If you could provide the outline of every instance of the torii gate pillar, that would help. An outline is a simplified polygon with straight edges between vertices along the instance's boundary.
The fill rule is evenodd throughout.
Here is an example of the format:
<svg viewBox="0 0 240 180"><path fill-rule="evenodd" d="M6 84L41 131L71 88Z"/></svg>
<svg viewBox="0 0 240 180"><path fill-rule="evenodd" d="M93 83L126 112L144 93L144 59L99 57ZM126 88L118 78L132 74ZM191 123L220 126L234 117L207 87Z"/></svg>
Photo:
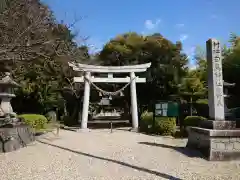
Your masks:
<svg viewBox="0 0 240 180"><path fill-rule="evenodd" d="M90 85L89 81L85 80L84 83L84 94L83 105L82 118L81 125L81 129L87 129L88 117L89 104L90 96ZM86 79L90 79L91 73L89 72L85 72L85 77Z"/></svg>
<svg viewBox="0 0 240 180"><path fill-rule="evenodd" d="M138 131L138 111L137 100L136 87L136 83L135 74L134 72L130 72L130 79L132 80L130 85L131 97L131 104L132 120L132 131Z"/></svg>

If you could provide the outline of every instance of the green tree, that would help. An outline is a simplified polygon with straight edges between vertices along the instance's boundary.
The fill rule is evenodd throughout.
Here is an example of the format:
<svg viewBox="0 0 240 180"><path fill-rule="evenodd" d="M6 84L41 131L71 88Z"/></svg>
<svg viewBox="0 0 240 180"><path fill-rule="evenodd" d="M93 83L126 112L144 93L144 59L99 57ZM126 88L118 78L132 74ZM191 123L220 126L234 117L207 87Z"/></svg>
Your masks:
<svg viewBox="0 0 240 180"><path fill-rule="evenodd" d="M0 65L0 73L7 70L9 71L14 66L16 62L20 61L24 61L28 63L32 61L41 59L42 60L50 59L55 56L64 57L68 56L68 59L70 59L70 55L77 53L77 48L75 43L71 41L74 35L72 34L66 25L56 23L55 19L52 13L49 8L38 0L13 0L9 1L5 0L4 2L0 3L2 7L0 11Z"/></svg>
<svg viewBox="0 0 240 180"><path fill-rule="evenodd" d="M108 42L100 53L99 57L103 65L111 65L115 66L128 65L139 64L151 62L152 64L150 69L144 74L148 80L147 84L139 85L138 92L140 98L142 98L141 101L147 101L157 99L165 99L169 97L169 95L177 93L178 89L177 85L180 81L181 77L186 73L186 67L187 59L186 55L182 53L182 46L180 42L175 43L175 44L165 38L160 34L157 33L152 35L147 36L143 36L133 32L120 35L113 39ZM146 95L145 91L149 92L147 97Z"/></svg>
<svg viewBox="0 0 240 180"><path fill-rule="evenodd" d="M240 76L240 37L235 34L232 34L230 37L230 41L231 45L230 47L226 49L226 51L223 62L223 72L224 80L231 83L235 83L235 87L229 89L230 96L231 106L240 106L240 98L239 94L240 88L240 81L238 77Z"/></svg>
<svg viewBox="0 0 240 180"><path fill-rule="evenodd" d="M182 83L180 85L180 94L184 99L187 98L187 100L190 104L190 114L192 117L193 111L192 103L196 101L198 99L205 96L206 92L206 87L205 89L204 84L198 76L197 72L195 71L190 71L187 76L182 79Z"/></svg>
<svg viewBox="0 0 240 180"><path fill-rule="evenodd" d="M17 112L25 112L44 113L48 110L54 107L62 108L63 104L63 99L61 95L62 88L69 85L72 79L74 72L69 68L68 63L70 61L75 61L81 59L88 59L86 49L82 51L73 40L74 36L69 29L67 25L57 23L52 13L47 6L43 4L38 0L18 0L20 1L12 0L0 13L1 25L0 36L0 65L2 65L0 71L6 71L6 65L9 65L13 76L16 81L20 83L21 87L16 93L17 97L13 103Z"/></svg>
<svg viewBox="0 0 240 180"><path fill-rule="evenodd" d="M207 65L206 54L205 49L204 51L201 47L197 47L195 51L195 59L197 64L197 68L194 70L192 71L195 71L195 75L202 81L203 81L203 83L207 82Z"/></svg>

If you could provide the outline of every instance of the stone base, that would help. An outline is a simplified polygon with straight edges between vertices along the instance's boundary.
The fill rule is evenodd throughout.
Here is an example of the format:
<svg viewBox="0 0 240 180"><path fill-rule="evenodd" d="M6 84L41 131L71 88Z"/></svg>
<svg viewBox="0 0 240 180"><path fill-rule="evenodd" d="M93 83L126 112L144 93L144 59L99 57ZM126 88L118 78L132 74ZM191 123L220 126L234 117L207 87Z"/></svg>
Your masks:
<svg viewBox="0 0 240 180"><path fill-rule="evenodd" d="M22 147L24 147L28 144L34 141L35 139L34 133L32 129L27 125L25 125L21 124L23 125L18 125L11 127L1 127L0 130L0 153L5 152L9 152L14 151Z"/></svg>
<svg viewBox="0 0 240 180"><path fill-rule="evenodd" d="M240 130L224 130L208 129L195 127L191 127L189 131L189 133L187 147L193 149L198 150L209 160L215 161L224 160L233 160L240 159Z"/></svg>
<svg viewBox="0 0 240 180"><path fill-rule="evenodd" d="M200 125L200 127L208 129L222 130L231 129L235 129L236 127L236 121L226 121L220 120L222 121L212 120L208 120L206 121L202 121Z"/></svg>
<svg viewBox="0 0 240 180"><path fill-rule="evenodd" d="M131 127L130 132L139 132L139 128L132 128Z"/></svg>

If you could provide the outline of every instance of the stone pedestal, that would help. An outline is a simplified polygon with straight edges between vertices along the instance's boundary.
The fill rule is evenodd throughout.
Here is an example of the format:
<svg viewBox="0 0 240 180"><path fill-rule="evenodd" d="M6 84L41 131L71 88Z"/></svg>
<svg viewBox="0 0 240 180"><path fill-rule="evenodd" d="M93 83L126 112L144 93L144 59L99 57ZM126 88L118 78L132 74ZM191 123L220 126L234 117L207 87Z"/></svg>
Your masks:
<svg viewBox="0 0 240 180"><path fill-rule="evenodd" d="M24 147L28 144L34 141L35 139L34 132L33 134L32 128L31 128L27 125L16 125L12 127L1 127L0 130L0 153L5 152L9 152L14 151L22 147Z"/></svg>
<svg viewBox="0 0 240 180"><path fill-rule="evenodd" d="M212 120L207 120L209 121L205 121L201 122L201 123L200 127L208 129L221 130L231 130L236 128L236 121L226 121L220 120L222 121Z"/></svg>
<svg viewBox="0 0 240 180"><path fill-rule="evenodd" d="M201 127L192 127L189 129L189 133L187 147L192 149L199 150L207 159L212 161L227 160L231 160L240 159L240 129L235 129L236 125L236 121L213 121L209 120L209 121L204 122L199 126Z"/></svg>

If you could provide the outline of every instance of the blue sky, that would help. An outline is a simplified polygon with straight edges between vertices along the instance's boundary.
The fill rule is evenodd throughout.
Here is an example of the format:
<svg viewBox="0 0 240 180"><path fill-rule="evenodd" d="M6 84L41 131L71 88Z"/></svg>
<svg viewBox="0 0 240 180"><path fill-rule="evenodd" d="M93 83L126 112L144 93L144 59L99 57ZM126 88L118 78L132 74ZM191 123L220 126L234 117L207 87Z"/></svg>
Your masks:
<svg viewBox="0 0 240 180"><path fill-rule="evenodd" d="M67 0L43 0L53 11L57 19L69 24L73 23L76 19L80 21L75 25L73 30L77 32L82 36L89 37L87 44L91 46L94 51L101 49L102 45L110 39L121 33L132 31L145 34L149 34L157 32L161 33L163 36L174 42L178 40L182 40L184 51L191 57L194 55L195 47L198 46L205 48L205 43L208 38L217 38L223 43L227 43L229 36L231 32L240 33L239 9L240 5L240 0L234 0L229 1L223 0L185 0L181 1L177 0L157 0L139 1L123 0L119 1L103 0ZM81 41L80 36L77 41Z"/></svg>

